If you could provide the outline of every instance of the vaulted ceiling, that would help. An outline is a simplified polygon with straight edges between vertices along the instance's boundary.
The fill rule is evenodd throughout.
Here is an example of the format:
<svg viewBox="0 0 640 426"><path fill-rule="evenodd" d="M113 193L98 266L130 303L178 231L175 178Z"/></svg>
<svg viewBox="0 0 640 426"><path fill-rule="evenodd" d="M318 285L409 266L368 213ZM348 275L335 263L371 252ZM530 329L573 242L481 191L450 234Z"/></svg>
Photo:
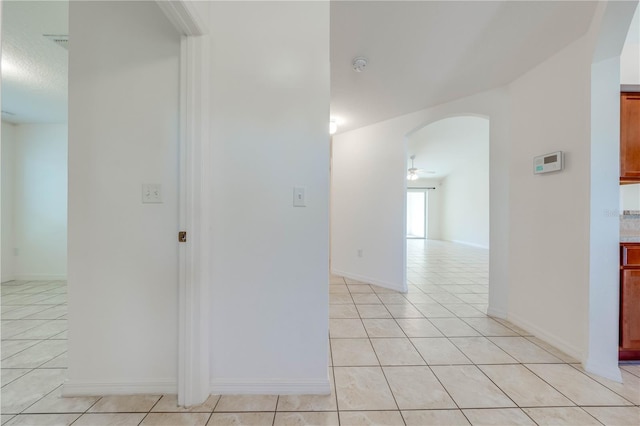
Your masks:
<svg viewBox="0 0 640 426"><path fill-rule="evenodd" d="M561 1L333 1L331 7L331 115L339 120L339 131L350 130L507 84L584 34L588 29L596 7L596 2ZM356 73L351 66L353 57L365 56L369 61L364 72Z"/></svg>

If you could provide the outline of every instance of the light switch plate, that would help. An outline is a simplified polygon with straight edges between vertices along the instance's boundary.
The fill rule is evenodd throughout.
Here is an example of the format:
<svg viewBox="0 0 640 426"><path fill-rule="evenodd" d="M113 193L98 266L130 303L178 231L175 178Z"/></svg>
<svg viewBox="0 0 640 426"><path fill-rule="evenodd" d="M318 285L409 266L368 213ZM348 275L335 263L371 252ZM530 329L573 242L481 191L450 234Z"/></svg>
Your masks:
<svg viewBox="0 0 640 426"><path fill-rule="evenodd" d="M294 187L294 191L293 206L296 207L306 207L305 191L305 187Z"/></svg>
<svg viewBox="0 0 640 426"><path fill-rule="evenodd" d="M160 184L142 184L142 203L162 203L162 188Z"/></svg>

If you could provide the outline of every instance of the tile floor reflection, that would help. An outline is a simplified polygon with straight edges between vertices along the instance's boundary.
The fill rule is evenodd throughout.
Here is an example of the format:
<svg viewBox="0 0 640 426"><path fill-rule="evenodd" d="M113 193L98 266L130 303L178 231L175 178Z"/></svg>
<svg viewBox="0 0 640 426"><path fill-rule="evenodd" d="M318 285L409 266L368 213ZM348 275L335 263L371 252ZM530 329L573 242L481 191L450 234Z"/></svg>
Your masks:
<svg viewBox="0 0 640 426"><path fill-rule="evenodd" d="M186 409L176 407L176 395L153 395L65 398L59 396L66 369L66 282L10 282L2 284L2 425L10 425L314 425L556 425L640 425L640 364L622 365L623 384L587 374L575 360L510 323L487 316L488 251L456 244L433 241L409 240L408 245L408 294L402 294L337 276L330 277L330 360L331 396L211 396L203 405Z"/></svg>

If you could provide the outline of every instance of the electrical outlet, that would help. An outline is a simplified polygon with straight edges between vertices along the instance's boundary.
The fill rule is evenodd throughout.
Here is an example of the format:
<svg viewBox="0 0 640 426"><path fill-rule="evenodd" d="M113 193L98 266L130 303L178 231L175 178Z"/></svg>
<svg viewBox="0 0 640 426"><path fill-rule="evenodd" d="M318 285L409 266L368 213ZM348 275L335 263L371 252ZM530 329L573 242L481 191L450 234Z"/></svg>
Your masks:
<svg viewBox="0 0 640 426"><path fill-rule="evenodd" d="M363 256L363 249L358 249L357 252L357 256L360 258L364 257Z"/></svg>
<svg viewBox="0 0 640 426"><path fill-rule="evenodd" d="M142 184L142 203L162 203L162 189L160 184Z"/></svg>

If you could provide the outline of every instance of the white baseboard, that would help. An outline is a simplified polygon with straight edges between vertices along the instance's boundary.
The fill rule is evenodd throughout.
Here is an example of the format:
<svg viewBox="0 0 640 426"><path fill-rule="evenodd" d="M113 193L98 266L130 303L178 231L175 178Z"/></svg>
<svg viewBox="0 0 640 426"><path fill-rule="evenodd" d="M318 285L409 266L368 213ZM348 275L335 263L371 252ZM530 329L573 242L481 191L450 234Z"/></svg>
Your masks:
<svg viewBox="0 0 640 426"><path fill-rule="evenodd" d="M378 280L373 278L340 270L332 269L331 272L332 274L355 280L378 286L385 288L403 293L407 293L407 288L403 288L401 283L391 283L383 281Z"/></svg>
<svg viewBox="0 0 640 426"><path fill-rule="evenodd" d="M67 280L67 275L43 274L26 274L22 275L15 275L13 280L20 281L54 281Z"/></svg>
<svg viewBox="0 0 640 426"><path fill-rule="evenodd" d="M177 394L177 381L168 379L166 380L131 382L121 381L100 382L76 381L67 381L63 384L62 393L62 397L87 396L121 395L142 394Z"/></svg>
<svg viewBox="0 0 640 426"><path fill-rule="evenodd" d="M531 333L536 337L546 342L579 361L584 362L584 355L581 349L568 344L561 338L540 328L521 318L516 315L509 314L506 319L515 325Z"/></svg>
<svg viewBox="0 0 640 426"><path fill-rule="evenodd" d="M622 384L622 377L620 369L616 361L613 365L604 365L588 360L583 364L584 369L588 372L617 382Z"/></svg>
<svg viewBox="0 0 640 426"><path fill-rule="evenodd" d="M212 379L210 382L210 390L211 394L225 395L234 394L250 394L273 395L329 395L331 391L329 379L324 380L291 380L269 379L258 379L254 380L248 379Z"/></svg>
<svg viewBox="0 0 640 426"><path fill-rule="evenodd" d="M507 320L507 312L500 309L492 308L494 307L489 306L487 310L487 315L498 318Z"/></svg>
<svg viewBox="0 0 640 426"><path fill-rule="evenodd" d="M474 243L458 240L452 240L450 241L459 244L475 247L489 250L489 246Z"/></svg>

